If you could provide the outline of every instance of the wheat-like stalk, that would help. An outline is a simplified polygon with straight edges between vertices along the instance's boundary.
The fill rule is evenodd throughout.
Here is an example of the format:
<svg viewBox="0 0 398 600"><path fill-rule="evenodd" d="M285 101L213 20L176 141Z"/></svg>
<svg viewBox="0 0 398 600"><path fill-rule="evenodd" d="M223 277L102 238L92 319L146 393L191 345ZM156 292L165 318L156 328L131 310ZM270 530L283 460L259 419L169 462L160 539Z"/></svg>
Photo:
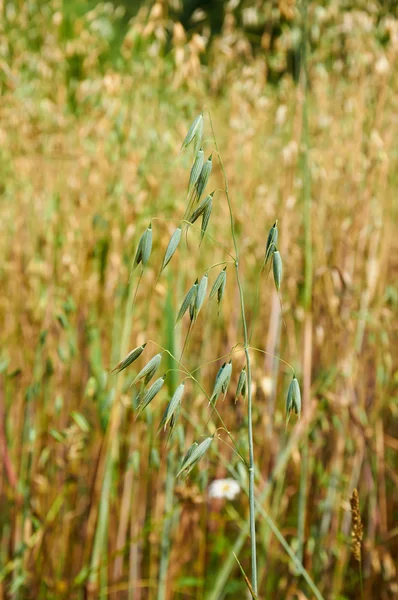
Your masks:
<svg viewBox="0 0 398 600"><path fill-rule="evenodd" d="M359 495L357 489L354 489L350 500L352 516L352 525L351 529L352 545L352 552L355 560L361 563L361 547L363 536L363 526L360 513L359 502Z"/></svg>
<svg viewBox="0 0 398 600"><path fill-rule="evenodd" d="M351 534L352 541L351 546L353 557L358 563L361 592L361 599L364 595L363 590L362 565L362 550L363 528L360 511L359 502L359 495L357 489L355 488L350 499L352 517Z"/></svg>

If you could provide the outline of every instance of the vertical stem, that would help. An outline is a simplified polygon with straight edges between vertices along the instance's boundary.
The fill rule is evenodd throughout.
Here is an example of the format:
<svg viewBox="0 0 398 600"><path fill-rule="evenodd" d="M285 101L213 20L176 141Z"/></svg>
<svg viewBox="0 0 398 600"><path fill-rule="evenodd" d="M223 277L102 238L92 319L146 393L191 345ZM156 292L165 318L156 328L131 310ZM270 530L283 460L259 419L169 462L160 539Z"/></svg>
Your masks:
<svg viewBox="0 0 398 600"><path fill-rule="evenodd" d="M247 327L245 315L244 299L242 286L240 281L238 265L237 259L235 264L236 276L239 289L242 318L244 333L244 341L247 372L248 408L248 433L249 455L249 498L250 520L251 556L252 578L252 585L254 593L257 594L257 569L256 546L255 513L254 478L254 449L253 438L252 415L251 371L251 365L250 356L248 348L248 340Z"/></svg>
<svg viewBox="0 0 398 600"><path fill-rule="evenodd" d="M159 571L159 580L158 585L157 600L166 600L167 584L167 576L170 554L172 519L175 473L175 460L174 451L172 450L168 453L167 464L166 489L164 512L164 522L161 543L161 551Z"/></svg>
<svg viewBox="0 0 398 600"><path fill-rule="evenodd" d="M298 524L297 537L298 539L297 556L301 563L303 563L304 557L304 546L305 532L306 510L307 490L308 468L308 442L305 438L301 456L301 463L300 482L299 495L298 518Z"/></svg>
<svg viewBox="0 0 398 600"><path fill-rule="evenodd" d="M309 127L307 94L308 90L308 74L307 59L308 27L307 0L302 0L302 65L300 82L302 93L302 104L303 126L301 142L302 148L303 193L304 209L305 259L304 288L304 302L305 318L303 364L303 413L307 412L309 407L311 386L312 340L312 270L313 272L311 209L311 180L309 166ZM308 438L305 438L302 451L299 498L298 531L298 543L297 554L300 560L303 561L305 530L308 470Z"/></svg>
<svg viewBox="0 0 398 600"><path fill-rule="evenodd" d="M361 596L361 600L364 600L364 596L363 581L362 564L362 560L360 560L359 563L359 572L360 584Z"/></svg>
<svg viewBox="0 0 398 600"><path fill-rule="evenodd" d="M248 402L248 434L249 456L249 501L250 523L251 553L252 587L255 594L258 592L257 575L256 537L255 520L256 513L255 508L254 479L254 452L253 435L252 412L251 370L251 363L249 349L249 339L245 311L243 290L240 279L239 270L239 253L235 233L235 229L231 201L230 202L228 183L223 162L218 149L210 113L209 117L213 138L224 180L225 194L227 199L229 211L231 232L235 253L235 269L237 282L239 290L241 314L244 334L244 345L246 362L247 378Z"/></svg>
<svg viewBox="0 0 398 600"><path fill-rule="evenodd" d="M311 178L309 166L309 124L307 91L308 93L307 56L307 0L303 0L302 5L302 24L303 34L302 51L302 68L301 79L302 99L303 125L301 142L302 148L302 159L301 164L303 175L304 226L305 247L304 282L304 309L306 314L305 331L305 339L304 362L311 367L312 324L311 311L312 313L312 277L313 265L312 246L312 227L311 204ZM307 392L309 392L308 387L310 383L310 370L303 374L307 382ZM304 408L308 408L308 404Z"/></svg>
<svg viewBox="0 0 398 600"><path fill-rule="evenodd" d="M303 167L304 217L305 239L305 273L304 296L304 307L307 312L311 312L312 304L312 246L311 217L311 180L309 168L308 152L309 148L309 125L307 96L308 86L307 61L307 7L306 0L303 0L303 20L302 73L301 81L303 97L303 130L302 134L303 156L302 169Z"/></svg>
<svg viewBox="0 0 398 600"><path fill-rule="evenodd" d="M166 600L167 594L167 581L168 569L170 558L173 521L174 488L175 484L177 469L176 453L174 449L169 449L167 458L166 469L165 499L163 513L163 527L160 548L160 557L158 583L157 600ZM168 367L170 371L167 381L168 390L171 397L178 384L178 380L176 368L179 365L173 357L180 351L176 349L176 341L174 328L175 324L175 317L173 303L173 283L172 272L169 270L168 283L168 291L165 309L165 345L169 352L167 355Z"/></svg>

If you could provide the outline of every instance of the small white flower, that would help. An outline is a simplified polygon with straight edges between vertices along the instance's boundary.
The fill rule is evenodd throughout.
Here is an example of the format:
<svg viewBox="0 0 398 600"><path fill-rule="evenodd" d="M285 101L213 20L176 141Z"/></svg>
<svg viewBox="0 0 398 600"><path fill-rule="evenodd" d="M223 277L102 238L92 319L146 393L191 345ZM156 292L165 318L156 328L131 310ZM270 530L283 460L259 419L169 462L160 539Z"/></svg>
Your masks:
<svg viewBox="0 0 398 600"><path fill-rule="evenodd" d="M209 487L209 498L225 498L229 500L233 500L240 492L240 486L235 480L231 478L225 479L217 479L212 482Z"/></svg>

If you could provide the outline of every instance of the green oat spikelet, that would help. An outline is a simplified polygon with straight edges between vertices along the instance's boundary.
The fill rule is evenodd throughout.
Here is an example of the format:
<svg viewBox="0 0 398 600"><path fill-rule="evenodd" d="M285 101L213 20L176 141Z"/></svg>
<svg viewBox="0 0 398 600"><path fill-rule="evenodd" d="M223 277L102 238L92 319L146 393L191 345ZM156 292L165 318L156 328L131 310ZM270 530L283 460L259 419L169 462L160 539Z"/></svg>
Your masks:
<svg viewBox="0 0 398 600"><path fill-rule="evenodd" d="M147 373L144 379L144 386L146 386L155 374L157 370L157 366L153 366L151 370Z"/></svg>
<svg viewBox="0 0 398 600"><path fill-rule="evenodd" d="M271 258L276 249L277 242L278 240L278 235L277 222L276 220L274 224L272 227L269 232L267 240L265 257L264 262L264 266L266 265Z"/></svg>
<svg viewBox="0 0 398 600"><path fill-rule="evenodd" d="M190 447L185 455L182 460L180 470L181 470L188 460L195 450L199 445L198 442L194 442Z"/></svg>
<svg viewBox="0 0 398 600"><path fill-rule="evenodd" d="M220 377L227 363L225 361L219 369L216 375L215 382L216 383Z"/></svg>
<svg viewBox="0 0 398 600"><path fill-rule="evenodd" d="M202 114L202 119L200 119L197 127L195 132L193 148L194 152L194 156L196 156L198 152L202 145L203 135L204 124L203 113Z"/></svg>
<svg viewBox="0 0 398 600"><path fill-rule="evenodd" d="M214 193L213 191L212 193L205 198L196 209L192 214L190 218L189 217L189 222L193 224L198 218L204 214L209 204L212 204L212 200Z"/></svg>
<svg viewBox="0 0 398 600"><path fill-rule="evenodd" d="M193 299L189 306L189 313L191 324L195 319L195 300L193 297Z"/></svg>
<svg viewBox="0 0 398 600"><path fill-rule="evenodd" d="M226 284L226 277L225 277L222 282L218 290L217 291L217 301L219 305L220 305L223 298Z"/></svg>
<svg viewBox="0 0 398 600"><path fill-rule="evenodd" d="M225 362L217 374L215 381L214 386L212 393L210 397L210 401L211 403L216 400L218 395L225 389L225 385L228 385L232 372L232 365L231 360L227 365Z"/></svg>
<svg viewBox="0 0 398 600"><path fill-rule="evenodd" d="M183 473L188 474L204 455L210 447L213 437L207 437L201 444L197 445L194 449L190 448L187 453L182 462L179 472L177 474L177 478Z"/></svg>
<svg viewBox="0 0 398 600"><path fill-rule="evenodd" d="M196 196L197 200L201 200L200 199L209 179L212 169L212 153L204 164L201 171L195 187L196 191Z"/></svg>
<svg viewBox="0 0 398 600"><path fill-rule="evenodd" d="M142 260L142 255L143 239L145 235L145 231L144 233L139 240L139 242L134 259L133 264L133 270L135 269Z"/></svg>
<svg viewBox="0 0 398 600"><path fill-rule="evenodd" d="M150 360L141 370L137 375L133 381L132 385L144 379L145 379L145 385L150 380L156 371L160 364L162 356L163 354L159 353L154 356Z"/></svg>
<svg viewBox="0 0 398 600"><path fill-rule="evenodd" d="M194 294L191 300L189 307L189 313L191 322L195 321L197 316L196 311L196 302L198 290L199 286L198 281L197 279L194 285Z"/></svg>
<svg viewBox="0 0 398 600"><path fill-rule="evenodd" d="M137 360L144 350L146 345L147 344L144 344L134 349L121 361L111 370L111 374L113 371L118 370L119 373L134 362L136 360Z"/></svg>
<svg viewBox="0 0 398 600"><path fill-rule="evenodd" d="M133 264L133 270L141 263L145 267L150 257L152 246L152 226L153 225L149 224L148 228L143 234L140 239L135 256Z"/></svg>
<svg viewBox="0 0 398 600"><path fill-rule="evenodd" d="M199 177L204 163L204 153L202 149L200 149L197 154L195 158L195 160L191 170L190 175L188 187L189 191L191 189L193 185L195 185L198 180Z"/></svg>
<svg viewBox="0 0 398 600"><path fill-rule="evenodd" d="M152 385L145 393L142 400L139 405L137 409L137 415L143 410L145 409L158 393L162 387L165 381L166 375L164 375L157 379Z"/></svg>
<svg viewBox="0 0 398 600"><path fill-rule="evenodd" d="M301 394L299 384L297 379L295 375L294 375L289 387L286 402L286 426L290 418L291 413L294 411L296 415L300 418L301 412Z"/></svg>
<svg viewBox="0 0 398 600"><path fill-rule="evenodd" d="M282 277L282 260L280 254L278 250L275 250L273 254L273 271L275 286L278 292L280 290L280 286Z"/></svg>
<svg viewBox="0 0 398 600"><path fill-rule="evenodd" d="M201 240L200 244L202 243L210 218L212 210L212 194L210 197L211 199L207 205L203 213L201 229Z"/></svg>
<svg viewBox="0 0 398 600"><path fill-rule="evenodd" d="M167 426L171 421L171 429L174 428L180 411L182 398L184 392L185 384L184 382L178 386L173 395L166 409L161 422L160 427L163 427L165 431Z"/></svg>
<svg viewBox="0 0 398 600"><path fill-rule="evenodd" d="M207 272L202 278L199 284L196 296L195 303L195 320L202 307L206 294L208 282L208 277Z"/></svg>
<svg viewBox="0 0 398 600"><path fill-rule="evenodd" d="M143 244L142 249L142 263L145 267L148 262L151 253L152 247L152 226L153 225L149 224L148 228L144 234Z"/></svg>
<svg viewBox="0 0 398 600"><path fill-rule="evenodd" d="M194 138L200 137L200 143L203 131L203 113L197 116L191 125L184 140L182 144L181 151L185 148L191 143Z"/></svg>
<svg viewBox="0 0 398 600"><path fill-rule="evenodd" d="M180 242L182 230L179 226L174 232L170 239L170 240L165 253L161 269L161 273L168 264L176 251Z"/></svg>
<svg viewBox="0 0 398 600"><path fill-rule="evenodd" d="M221 286L225 287L226 277L226 271L227 267L225 267L218 275L212 287L209 297L210 301L218 292Z"/></svg>
<svg viewBox="0 0 398 600"><path fill-rule="evenodd" d="M190 306L195 303L198 284L198 279L197 279L194 284L187 293L181 305L177 318L176 323L178 323L182 318Z"/></svg>
<svg viewBox="0 0 398 600"><path fill-rule="evenodd" d="M241 394L243 398L244 398L246 394L247 376L246 371L246 367L244 367L240 373L237 385L235 396L236 401Z"/></svg>
<svg viewBox="0 0 398 600"><path fill-rule="evenodd" d="M198 281L197 279L193 287L194 288L194 292L191 298L188 309L190 321L191 321L191 325L196 319L196 302L199 285Z"/></svg>
<svg viewBox="0 0 398 600"><path fill-rule="evenodd" d="M232 361L231 359L227 365L226 365L224 370L225 374L225 377L222 386L221 390L224 395L224 399L225 398L231 378L232 374Z"/></svg>

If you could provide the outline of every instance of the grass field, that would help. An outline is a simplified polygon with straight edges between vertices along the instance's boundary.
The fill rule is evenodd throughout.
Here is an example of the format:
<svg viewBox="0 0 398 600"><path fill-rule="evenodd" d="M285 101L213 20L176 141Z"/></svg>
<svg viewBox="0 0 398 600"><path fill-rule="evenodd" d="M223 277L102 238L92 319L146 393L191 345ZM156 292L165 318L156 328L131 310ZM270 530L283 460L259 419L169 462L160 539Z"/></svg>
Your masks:
<svg viewBox="0 0 398 600"><path fill-rule="evenodd" d="M243 328L224 178L212 136L209 113L228 181L250 341L259 598L391 599L397 596L398 525L397 521L398 259L397 216L398 174L398 20L358 9L345 12L339 2L330 2L321 14L310 1L306 23L297 11L297 24L306 38L308 85L285 74L276 85L268 82L264 51L253 53L231 18L226 18L222 34L207 50L204 36L188 34L165 19L161 2L131 21L120 39L121 10L104 3L77 17L58 2L1 3L0 83L2 92L0 115L1 188L0 224L0 599L112 599L145 600L242 598L251 596L233 551L251 580L248 489L249 477L245 462L249 455L247 398L235 400L235 389L245 361ZM206 193L216 190L208 230L200 246L200 220L191 227L166 269L159 275L167 243L184 216L192 155L191 147L178 153L191 122L203 110L205 126L204 158L213 152L213 167ZM192 329L187 315L174 326L184 294L210 267L208 292L225 264L228 279L221 307L207 297ZM165 348L156 378L167 372L164 386L145 411L137 415L140 385L130 385L145 362ZM277 218L283 271L280 293L276 293L272 272L261 271L269 230ZM170 440L159 426L168 401L185 376L186 382L181 413ZM350 497L357 488L363 529L360 563L352 556ZM231 358L233 369L228 392L212 411L208 401L219 367ZM190 445L214 435L210 448L188 476L175 477ZM286 428L285 403L293 369L301 385L302 418L292 415ZM151 222L154 245L147 266L132 271L138 241ZM226 477L238 481L241 490L234 499L212 497L210 483ZM143 356L119 374L110 370L131 350L147 342ZM286 36L273 60L285 61Z"/></svg>

